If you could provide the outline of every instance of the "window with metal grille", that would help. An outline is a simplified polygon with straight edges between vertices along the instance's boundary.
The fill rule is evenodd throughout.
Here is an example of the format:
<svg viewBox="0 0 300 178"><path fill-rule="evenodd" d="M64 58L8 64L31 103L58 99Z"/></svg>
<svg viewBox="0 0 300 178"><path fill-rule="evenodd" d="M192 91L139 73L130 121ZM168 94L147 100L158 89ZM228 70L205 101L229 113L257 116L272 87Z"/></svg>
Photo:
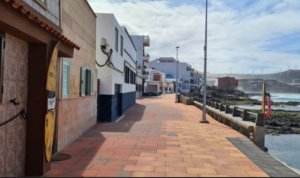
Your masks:
<svg viewBox="0 0 300 178"><path fill-rule="evenodd" d="M92 70L85 67L82 67L81 70L81 90L80 88L81 92L80 91L81 95L82 96L87 96L94 95L94 72Z"/></svg>

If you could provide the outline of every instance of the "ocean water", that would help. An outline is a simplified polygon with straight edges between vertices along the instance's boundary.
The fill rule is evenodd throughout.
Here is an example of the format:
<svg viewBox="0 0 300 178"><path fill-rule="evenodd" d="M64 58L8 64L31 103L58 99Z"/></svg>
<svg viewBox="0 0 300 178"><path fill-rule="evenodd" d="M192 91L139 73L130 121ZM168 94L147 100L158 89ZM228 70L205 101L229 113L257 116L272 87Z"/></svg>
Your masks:
<svg viewBox="0 0 300 178"><path fill-rule="evenodd" d="M293 111L297 111L300 112L300 105L296 106L291 106L281 105L279 106L272 106L272 110L274 111L275 110ZM238 107L242 109L255 110L261 110L261 105L235 105Z"/></svg>
<svg viewBox="0 0 300 178"><path fill-rule="evenodd" d="M269 154L270 154L274 157L285 163L289 166L297 169L300 170L300 135L290 134L286 135L280 135L276 136L272 135L266 135L265 140L265 145L268 149Z"/></svg>
<svg viewBox="0 0 300 178"><path fill-rule="evenodd" d="M271 95L271 100L275 102L290 102L288 101L300 102L300 93L298 94L291 94L275 93L270 93ZM262 96L258 95L250 97L253 99L255 99L260 101L262 100Z"/></svg>

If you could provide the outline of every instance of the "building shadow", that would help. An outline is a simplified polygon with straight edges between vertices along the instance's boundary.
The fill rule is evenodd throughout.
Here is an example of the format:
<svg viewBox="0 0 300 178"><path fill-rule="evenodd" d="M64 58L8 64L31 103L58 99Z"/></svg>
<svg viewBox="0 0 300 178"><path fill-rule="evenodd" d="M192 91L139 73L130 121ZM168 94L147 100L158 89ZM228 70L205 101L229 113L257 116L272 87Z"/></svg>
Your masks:
<svg viewBox="0 0 300 178"><path fill-rule="evenodd" d="M137 122L141 121L144 115L144 111L145 111L146 107L145 105L137 104L137 103L134 105L125 112L124 111L124 116L119 122L109 123L98 123L97 128L98 131L103 132L129 132L136 122Z"/></svg>
<svg viewBox="0 0 300 178"><path fill-rule="evenodd" d="M99 123L94 126L70 144L63 149L60 153L71 155L70 159L51 163L51 170L47 172L44 176L47 177L94 177L98 175L92 173L98 172L107 168L111 169L112 165L117 167L122 165L116 165L117 159L120 164L120 160L127 158L126 155L124 158L124 151L132 148L132 144L130 141L124 142L124 137L120 143L119 140L122 135L117 133L128 133L136 123L142 120L146 106L139 104L135 104L124 113L125 117L118 122L112 123ZM113 175L104 175L102 176L119 177L123 176L128 177L132 176L128 172L121 171L116 169L109 172ZM115 148L123 147L121 150ZM116 137L113 135L116 134Z"/></svg>

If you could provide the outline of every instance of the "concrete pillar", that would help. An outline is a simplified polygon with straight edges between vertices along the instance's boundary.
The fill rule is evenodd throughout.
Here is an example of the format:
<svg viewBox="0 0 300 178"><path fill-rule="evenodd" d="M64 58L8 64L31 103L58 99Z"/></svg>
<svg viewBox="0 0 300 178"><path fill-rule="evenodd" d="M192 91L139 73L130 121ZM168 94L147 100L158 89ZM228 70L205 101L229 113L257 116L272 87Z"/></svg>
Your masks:
<svg viewBox="0 0 300 178"><path fill-rule="evenodd" d="M255 127L254 128L253 141L257 146L263 150L264 150L265 144L265 128L262 126L257 126Z"/></svg>

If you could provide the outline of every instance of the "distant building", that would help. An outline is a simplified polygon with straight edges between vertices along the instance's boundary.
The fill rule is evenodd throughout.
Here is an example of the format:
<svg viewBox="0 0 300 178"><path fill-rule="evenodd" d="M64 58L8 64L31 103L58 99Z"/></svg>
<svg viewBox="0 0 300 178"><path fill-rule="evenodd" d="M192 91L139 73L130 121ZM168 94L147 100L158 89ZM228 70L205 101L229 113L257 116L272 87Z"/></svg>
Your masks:
<svg viewBox="0 0 300 178"><path fill-rule="evenodd" d="M223 78L218 78L218 87L224 89L237 89L238 85L238 80L237 80L233 77L221 77Z"/></svg>
<svg viewBox="0 0 300 178"><path fill-rule="evenodd" d="M149 36L139 35L131 35L132 40L136 48L137 52L137 57L136 55L137 63L137 67L136 86L136 97L140 99L145 91L144 90L145 79L148 77L145 71L148 67L150 55L149 54L145 52L145 47L149 47L150 45L150 40Z"/></svg>
<svg viewBox="0 0 300 178"><path fill-rule="evenodd" d="M97 13L97 17L96 44L97 42L96 54L98 65L98 83L99 87L98 94L98 120L104 122L113 122L119 117L130 107L136 103L136 76L137 70L136 66L137 60L136 61L137 51L129 34L125 27L120 26L113 14Z"/></svg>
<svg viewBox="0 0 300 178"><path fill-rule="evenodd" d="M145 83L145 87L144 85L145 91L145 95L156 95L156 96L164 93L167 86L165 78L165 74L162 72L155 70L156 69L147 68L146 71L148 77L146 78Z"/></svg>
<svg viewBox="0 0 300 178"><path fill-rule="evenodd" d="M199 87L200 83L200 79L195 80L194 76L197 77L201 75L194 75L195 70L188 64L184 62L179 62L178 65L179 91L182 92L190 92L192 87L193 86L198 85ZM166 79L169 80L175 80L176 82L176 59L175 59L171 57L161 57L155 60L154 60L149 63L149 67L153 68L158 71L160 71L166 74Z"/></svg>

